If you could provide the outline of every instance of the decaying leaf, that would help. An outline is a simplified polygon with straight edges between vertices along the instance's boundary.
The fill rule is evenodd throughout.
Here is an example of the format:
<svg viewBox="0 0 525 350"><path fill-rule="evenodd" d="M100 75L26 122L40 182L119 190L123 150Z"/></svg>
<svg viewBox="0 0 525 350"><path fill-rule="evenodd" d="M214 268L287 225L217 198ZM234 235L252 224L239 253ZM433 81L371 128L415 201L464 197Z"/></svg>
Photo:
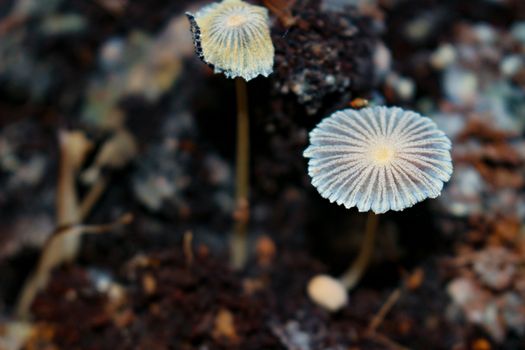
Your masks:
<svg viewBox="0 0 525 350"><path fill-rule="evenodd" d="M235 327L233 314L228 310L223 308L219 310L216 316L215 321L214 329L212 334L214 338L218 339L223 338L227 339L234 343L238 341L238 336Z"/></svg>

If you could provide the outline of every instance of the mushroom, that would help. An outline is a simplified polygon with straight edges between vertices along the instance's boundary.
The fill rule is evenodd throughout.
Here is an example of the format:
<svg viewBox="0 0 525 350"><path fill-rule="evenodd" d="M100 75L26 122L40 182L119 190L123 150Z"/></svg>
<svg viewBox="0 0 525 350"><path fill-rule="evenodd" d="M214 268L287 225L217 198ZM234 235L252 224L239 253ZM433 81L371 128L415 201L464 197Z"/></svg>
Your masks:
<svg viewBox="0 0 525 350"><path fill-rule="evenodd" d="M350 109L338 111L321 121L310 134L310 145L304 152L304 156L309 158L308 172L312 179L312 183L323 197L347 208L357 207L360 212L369 212L367 226L360 252L354 263L340 278L341 283L348 289L355 287L367 266L372 253L378 219L376 214L381 214L390 210L400 211L428 198L435 198L439 196L445 182L450 179L453 169L450 152L451 142L432 120L417 113L396 107L375 106L362 109L358 111Z"/></svg>
<svg viewBox="0 0 525 350"><path fill-rule="evenodd" d="M273 72L274 54L274 48L271 40L268 22L268 10L264 7L252 5L240 0L225 0L220 3L214 3L204 7L195 14L187 13L190 23L197 55L206 63L212 66L216 73L224 73L226 77L231 78L240 77L248 81L260 75L267 76Z"/></svg>
<svg viewBox="0 0 525 350"><path fill-rule="evenodd" d="M214 3L206 6L194 14L187 13L191 26L196 53L202 60L214 69L215 73L223 73L228 78L235 78L237 95L237 148L236 171L236 206L234 217L236 221L231 244L231 252L232 266L239 269L245 265L247 251L246 234L249 217L249 121L246 82L260 75L266 77L273 72L274 54L274 47L271 40L268 22L268 10L264 7L252 5L240 0L224 0L219 3Z"/></svg>
<svg viewBox="0 0 525 350"><path fill-rule="evenodd" d="M309 174L312 178L312 183L324 198L348 208L357 207L360 212L372 211L378 214L391 210L400 211L425 199L439 196L444 183L449 180L453 170L450 153L451 142L432 120L413 112L394 107L370 107L357 111L349 109L337 112L322 121L310 134L311 145L304 151L304 156L309 158Z"/></svg>

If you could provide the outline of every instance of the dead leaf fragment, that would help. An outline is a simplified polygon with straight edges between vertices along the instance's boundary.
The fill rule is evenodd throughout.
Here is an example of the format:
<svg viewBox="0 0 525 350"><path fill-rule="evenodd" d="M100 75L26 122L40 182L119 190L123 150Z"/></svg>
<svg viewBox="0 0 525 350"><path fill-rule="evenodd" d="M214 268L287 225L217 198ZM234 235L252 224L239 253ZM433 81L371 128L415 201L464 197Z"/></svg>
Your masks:
<svg viewBox="0 0 525 350"><path fill-rule="evenodd" d="M143 276L142 281L143 288L146 294L150 295L154 294L157 288L157 283L155 279L152 275L148 273Z"/></svg>
<svg viewBox="0 0 525 350"><path fill-rule="evenodd" d="M211 335L216 339L226 339L234 343L239 340L235 327L234 322L234 317L232 313L228 310L223 308L224 309L220 309L216 316L214 325L214 329Z"/></svg>
<svg viewBox="0 0 525 350"><path fill-rule="evenodd" d="M271 238L267 236L262 236L257 240L256 247L256 251L258 264L262 267L266 267L271 264L276 254L276 248L275 244Z"/></svg>

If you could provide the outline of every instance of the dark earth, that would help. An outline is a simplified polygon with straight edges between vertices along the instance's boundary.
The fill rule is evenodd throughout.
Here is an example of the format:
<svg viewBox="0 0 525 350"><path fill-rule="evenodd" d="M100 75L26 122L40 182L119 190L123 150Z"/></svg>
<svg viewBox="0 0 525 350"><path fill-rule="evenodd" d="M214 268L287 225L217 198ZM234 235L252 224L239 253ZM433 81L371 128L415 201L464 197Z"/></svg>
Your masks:
<svg viewBox="0 0 525 350"><path fill-rule="evenodd" d="M18 0L0 1L0 350L3 325L13 321L16 302L24 283L37 264L44 241L54 231L60 159L58 130L81 130L94 144L82 163L79 174L92 167L104 146L123 129L131 134L137 150L124 165L102 165L101 174L109 183L83 222L94 225L112 222L123 213L133 213L133 223L100 235L84 235L76 260L59 265L31 306L33 332L21 349L182 349L288 349L292 350L345 349L525 349L525 62L513 74L500 73L501 56L525 54L525 43L511 36L520 22L525 32L525 3L520 0L405 0L350 1L290 0L249 1L270 8L272 37L276 51L274 73L268 79L258 78L248 84L251 133L250 259L244 270L234 272L228 265L228 240L232 229L236 109L234 82L215 74L194 55L185 12L203 6L207 2L184 0L160 1L56 0L13 15ZM378 104L395 105L434 115L459 115L460 128L448 116L443 124L453 130L455 176L468 170L473 177L446 185L442 199L428 200L402 212L382 214L373 262L343 309L333 314L312 303L305 292L308 280L318 273L341 274L356 256L367 215L329 203L311 186L302 154L308 143L308 132L329 113L355 105L357 97ZM472 45L470 61L452 63L475 72L480 82L472 103L446 91L446 69L432 64L432 55L444 42L456 47ZM506 127L495 111L480 111L482 88L502 79L517 90L511 97L501 97L519 126ZM502 286L490 284L476 266L493 247L504 251L503 256L513 256L511 281ZM462 305L453 287L458 280L478 287L472 293L476 306ZM125 58L114 64L104 49L115 37L123 40ZM497 316L478 321L468 311L490 305L498 309ZM498 34L486 47L478 43L478 23ZM147 83L131 89L134 67L146 67ZM466 202L456 196L460 186L477 188ZM90 191L80 174L74 183L81 198ZM45 21L76 15L46 31ZM505 274L506 267L489 265L484 273ZM399 79L407 79L417 88L407 95ZM395 300L383 318L379 311L394 294ZM161 48L169 45L173 48L164 60ZM172 19L178 23L174 31L165 30ZM468 90L458 81L459 94Z"/></svg>

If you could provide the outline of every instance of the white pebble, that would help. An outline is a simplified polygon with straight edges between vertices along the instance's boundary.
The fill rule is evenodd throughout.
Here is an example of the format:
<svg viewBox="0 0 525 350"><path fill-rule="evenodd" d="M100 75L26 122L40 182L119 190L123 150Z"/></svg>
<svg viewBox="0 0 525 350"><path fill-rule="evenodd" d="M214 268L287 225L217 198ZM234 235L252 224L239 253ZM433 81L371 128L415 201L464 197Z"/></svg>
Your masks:
<svg viewBox="0 0 525 350"><path fill-rule="evenodd" d="M430 62L433 67L437 69L442 69L448 66L453 63L456 59L456 52L454 48L451 44L443 44L432 54L430 58Z"/></svg>
<svg viewBox="0 0 525 350"><path fill-rule="evenodd" d="M500 70L503 75L507 77L511 77L517 74L519 71L523 66L524 60L522 56L516 54L514 55L510 55L504 58L501 63L500 66Z"/></svg>
<svg viewBox="0 0 525 350"><path fill-rule="evenodd" d="M478 93L478 78L472 73L461 68L452 66L452 67L446 70L444 77L444 85L445 93L452 102L462 104L470 104L474 102Z"/></svg>

